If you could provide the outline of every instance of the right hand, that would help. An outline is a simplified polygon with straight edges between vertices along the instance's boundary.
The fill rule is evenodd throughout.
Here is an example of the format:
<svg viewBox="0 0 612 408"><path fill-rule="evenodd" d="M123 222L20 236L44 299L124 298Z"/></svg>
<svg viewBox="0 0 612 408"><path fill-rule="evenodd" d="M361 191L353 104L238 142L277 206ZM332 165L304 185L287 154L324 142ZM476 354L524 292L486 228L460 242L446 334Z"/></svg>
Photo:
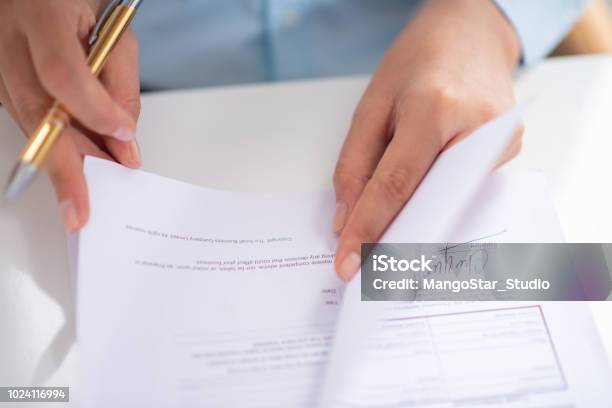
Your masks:
<svg viewBox="0 0 612 408"><path fill-rule="evenodd" d="M129 29L113 51L98 80L91 72L86 63L86 43L97 16L108 0L0 0L0 101L25 134L30 135L56 99L73 117L72 125L63 132L46 161L46 168L56 191L66 230L73 232L79 230L87 221L89 214L87 187L83 172L83 155L90 155L118 162L132 168L140 167L141 158L135 138L136 123L140 109L140 94L138 68L138 49L135 35Z"/></svg>

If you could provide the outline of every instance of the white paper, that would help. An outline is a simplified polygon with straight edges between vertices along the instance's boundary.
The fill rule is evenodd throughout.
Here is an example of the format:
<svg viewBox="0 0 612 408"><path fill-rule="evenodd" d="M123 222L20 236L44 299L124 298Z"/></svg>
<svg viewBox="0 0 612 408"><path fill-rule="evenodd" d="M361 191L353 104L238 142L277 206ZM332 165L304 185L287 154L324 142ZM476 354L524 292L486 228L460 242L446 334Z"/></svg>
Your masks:
<svg viewBox="0 0 612 408"><path fill-rule="evenodd" d="M263 406L312 406L317 398L343 287L333 272L334 237L329 228L334 204L332 193L314 194L263 195L223 192L200 188L142 172L131 171L105 161L86 158L85 171L90 188L91 218L79 241L78 335L84 406L89 407Z"/></svg>
<svg viewBox="0 0 612 408"><path fill-rule="evenodd" d="M312 407L325 395L329 405L396 401L406 390L427 400L436 384L466 393L460 396L479 398L492 387L476 375L469 377L469 391L433 371L429 360L414 360L394 373L382 369L366 347L374 343L356 341L337 314L349 310L347 288L336 278L332 264L336 241L329 228L334 207L333 193L305 194L246 194L212 190L121 167L99 159L87 158L84 165L90 191L91 219L73 249L78 251L77 331L82 385L81 402L84 407ZM423 320L438 328L435 341L446 339L445 331L454 324L471 329L461 341L474 343L483 331L497 330L505 349L490 347L488 354L459 349L464 360L454 361L438 350L439 360L464 376L463 367L508 373L507 378L495 377L502 394L523 380L522 375L540 362L550 368L553 345L563 368L565 388L539 394L548 403L573 403L590 408L603 400L602 385L610 386L608 368L588 312L580 305L563 304L543 307L542 318L532 309L508 324L539 324L527 349L530 357L541 356L541 360L522 361L506 358L506 353L518 353L511 336L487 320L492 311L449 317L468 308L490 309L492 304L446 305L427 302L385 311L386 316ZM448 183L460 198L422 205L415 197L394 224L407 240L418 239L425 226L432 227L427 240L448 232L448 225L462 218L463 233L478 237L502 230L507 237L521 237L538 232L540 237L558 237L561 231L538 174L496 174L484 181L492 161L481 156L483 164L471 167L468 175ZM487 147L495 153L502 149L515 120L506 115L503 135ZM374 318L367 327L376 328L374 341L398 334ZM477 145L474 149L460 149L454 160L467 160L486 146ZM366 385L379 384L395 387L385 396L374 395L378 390ZM535 344L542 339L543 318L550 332L548 345ZM552 375L537 384L558 386L560 379ZM572 359L571 347L581 347L580 359ZM403 359L408 348L389 355L394 359ZM430 195L450 189L433 185ZM360 383L370 368L370 382ZM482 196L470 210L470 200ZM440 406L456 403L447 398ZM569 336L577 328L582 336ZM357 346L364 354L350 352ZM498 363L491 367L492 354ZM502 307L517 307L506 302ZM412 326L402 328L412 333Z"/></svg>
<svg viewBox="0 0 612 408"><path fill-rule="evenodd" d="M561 406L607 406L612 404L610 369L586 305L566 303L488 302L361 302L361 284L359 276L347 286L339 317L324 389L319 405L323 407L449 406L474 405L481 407L539 407L557 404ZM496 174L485 179L516 128L520 111L515 109L479 129L466 140L439 157L417 191L382 238L381 242L564 242L563 235L542 178L536 174ZM589 349L588 357L575 351ZM572 330L579 330L581 336L571 336ZM590 380L584 381L586 371Z"/></svg>
<svg viewBox="0 0 612 408"><path fill-rule="evenodd" d="M552 406L607 407L612 403L610 367L590 316L587 304L554 302L539 304L535 303L485 302L476 303L440 302L390 302L386 315L372 331L366 347L360 350L356 364L345 371L341 380L328 384L332 390L324 405L328 407L365 406L369 407L408 406L444 407L467 406L490 407L547 407Z"/></svg>

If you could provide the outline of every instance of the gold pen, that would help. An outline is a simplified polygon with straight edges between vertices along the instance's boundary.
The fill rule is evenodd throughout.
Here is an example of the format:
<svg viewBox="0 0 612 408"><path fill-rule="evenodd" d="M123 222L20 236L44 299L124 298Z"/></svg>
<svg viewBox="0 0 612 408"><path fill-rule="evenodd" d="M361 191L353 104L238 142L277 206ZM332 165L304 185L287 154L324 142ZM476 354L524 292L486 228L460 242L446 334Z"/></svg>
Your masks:
<svg viewBox="0 0 612 408"><path fill-rule="evenodd" d="M17 163L8 182L4 195L5 200L12 200L24 190L31 182L57 139L70 122L69 114L60 103L54 102L52 106L30 138L27 144L21 152ZM95 26L89 39L89 52L87 60L88 65L95 76L99 75L109 55L131 22L142 0L111 0Z"/></svg>

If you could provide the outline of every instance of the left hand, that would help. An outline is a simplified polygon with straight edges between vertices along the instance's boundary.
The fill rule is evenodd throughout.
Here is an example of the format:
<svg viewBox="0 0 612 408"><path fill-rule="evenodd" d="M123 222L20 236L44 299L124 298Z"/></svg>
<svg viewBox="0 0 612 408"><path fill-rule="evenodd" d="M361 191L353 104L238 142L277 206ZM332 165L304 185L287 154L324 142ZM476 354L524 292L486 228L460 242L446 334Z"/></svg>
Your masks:
<svg viewBox="0 0 612 408"><path fill-rule="evenodd" d="M336 272L344 280L349 281L360 268L360 243L376 242L413 193L439 153L468 136L478 127L514 105L511 75L519 60L520 51L517 37L510 24L490 0L427 0L416 17L398 37L380 64L357 108L347 137L338 160L334 176L337 205L333 228L340 236L335 263ZM500 164L519 154L522 129L500 159Z"/></svg>

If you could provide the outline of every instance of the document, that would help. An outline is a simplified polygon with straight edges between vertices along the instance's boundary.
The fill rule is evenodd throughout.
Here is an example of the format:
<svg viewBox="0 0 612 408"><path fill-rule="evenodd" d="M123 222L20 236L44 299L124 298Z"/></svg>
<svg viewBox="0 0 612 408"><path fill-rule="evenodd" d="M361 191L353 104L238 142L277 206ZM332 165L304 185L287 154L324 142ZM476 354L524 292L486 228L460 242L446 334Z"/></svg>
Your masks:
<svg viewBox="0 0 612 408"><path fill-rule="evenodd" d="M591 343L598 338L586 305L578 303L476 302L361 302L361 284L359 275L347 287L338 320L320 407L449 406L468 405L492 407L603 406L612 404L610 365L600 344L592 356L584 357L575 350L592 349ZM516 109L482 127L455 148L440 156L415 193L382 238L380 242L563 242L563 234L543 180L536 174L487 174L504 147L504 135L508 136L520 113ZM587 371L590 385L577 388Z"/></svg>
<svg viewBox="0 0 612 408"><path fill-rule="evenodd" d="M343 376L329 379L327 395L323 406L412 407L444 407L467 406L490 407L607 407L611 404L609 366L590 317L587 304L550 302L540 304L523 302L519 303L398 302L387 305L388 311L368 337L367 346L360 350L358 361L352 364L346 355L341 361L332 354L332 364L343 364ZM338 333L338 343L333 352L340 353L342 333Z"/></svg>
<svg viewBox="0 0 612 408"><path fill-rule="evenodd" d="M71 248L76 273L77 321L82 407L178 407L451 406L472 404L479 407L610 406L610 369L587 308L581 304L399 302L387 303L367 302L375 307L367 311L354 293L358 280L346 286L334 275L333 264L336 239L330 228L334 207L334 193L255 194L220 191L195 186L88 157L84 166L90 193L91 219ZM404 242L424 236L426 240L495 237L498 241L560 240L563 236L542 179L537 173L497 173L487 176L494 156L503 146L516 122L516 115L503 117L450 161L439 160L387 235ZM456 162L482 153L484 164L470 167L451 183L464 189L440 197L439 178L453 170ZM346 320L358 313L363 325Z"/></svg>
<svg viewBox="0 0 612 408"><path fill-rule="evenodd" d="M78 339L83 387L83 404L87 407L163 407L238 406L285 407L314 406L318 397L343 288L332 267L335 239L329 227L334 204L332 193L312 194L243 194L204 189L142 172L130 171L105 161L87 158L85 168L89 185L92 216L78 243Z"/></svg>

